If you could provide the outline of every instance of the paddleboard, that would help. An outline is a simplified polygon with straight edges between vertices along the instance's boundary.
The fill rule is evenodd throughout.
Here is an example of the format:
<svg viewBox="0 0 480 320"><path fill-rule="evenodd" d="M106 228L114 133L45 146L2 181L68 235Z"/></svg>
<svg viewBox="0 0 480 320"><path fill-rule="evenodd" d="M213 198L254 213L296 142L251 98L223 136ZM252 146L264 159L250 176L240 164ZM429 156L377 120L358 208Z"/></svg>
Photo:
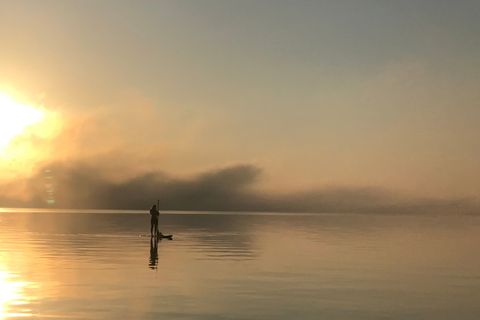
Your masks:
<svg viewBox="0 0 480 320"><path fill-rule="evenodd" d="M159 233L158 235L157 233L157 238L164 239L174 240L173 239L173 235L166 235Z"/></svg>
<svg viewBox="0 0 480 320"><path fill-rule="evenodd" d="M159 239L164 239L173 240L173 235L169 235L157 234L156 238ZM138 236L142 237L153 237L152 235L148 234L142 234Z"/></svg>

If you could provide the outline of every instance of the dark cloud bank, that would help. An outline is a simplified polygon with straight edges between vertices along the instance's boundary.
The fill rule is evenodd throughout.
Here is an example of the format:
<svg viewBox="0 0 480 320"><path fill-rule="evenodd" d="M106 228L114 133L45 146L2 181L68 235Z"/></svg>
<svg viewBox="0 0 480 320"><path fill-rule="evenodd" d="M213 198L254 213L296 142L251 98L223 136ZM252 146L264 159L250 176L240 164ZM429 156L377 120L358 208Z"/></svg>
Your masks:
<svg viewBox="0 0 480 320"><path fill-rule="evenodd" d="M262 172L259 168L249 165L239 165L211 171L186 179L176 178L163 173L148 173L120 182L114 182L100 174L101 169L85 165L61 165L57 164L41 170L34 177L21 181L11 182L0 187L0 207L44 207L67 208L124 209L146 209L159 198L162 210L229 211L307 212L352 213L477 213L479 207L476 201L469 199L427 199L402 197L378 188L327 188L305 192L273 194L259 191L254 187ZM21 186L30 198L21 200L12 196L7 196L7 190L12 190Z"/></svg>

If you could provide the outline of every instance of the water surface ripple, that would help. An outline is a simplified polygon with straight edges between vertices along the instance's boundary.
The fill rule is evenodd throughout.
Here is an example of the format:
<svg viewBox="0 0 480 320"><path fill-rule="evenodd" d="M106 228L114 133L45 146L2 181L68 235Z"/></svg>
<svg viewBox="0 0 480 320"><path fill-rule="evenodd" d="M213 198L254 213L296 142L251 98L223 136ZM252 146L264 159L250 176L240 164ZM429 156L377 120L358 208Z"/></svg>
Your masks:
<svg viewBox="0 0 480 320"><path fill-rule="evenodd" d="M480 319L480 259L476 253L480 243L480 218L474 216L416 215L324 215L169 213L160 217L160 231L174 234L174 240L153 241L148 235L149 218L147 213L115 211L4 210L0 210L0 319L34 318L41 319L333 319Z"/></svg>

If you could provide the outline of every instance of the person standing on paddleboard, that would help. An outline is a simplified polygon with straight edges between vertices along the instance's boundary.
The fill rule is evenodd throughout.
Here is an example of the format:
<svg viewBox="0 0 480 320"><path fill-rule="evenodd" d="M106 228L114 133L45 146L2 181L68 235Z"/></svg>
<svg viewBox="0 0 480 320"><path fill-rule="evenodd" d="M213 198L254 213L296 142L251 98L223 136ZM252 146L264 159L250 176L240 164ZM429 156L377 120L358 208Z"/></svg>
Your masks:
<svg viewBox="0 0 480 320"><path fill-rule="evenodd" d="M151 229L150 227L151 234L152 236L156 236L158 233L158 224L159 212L157 208L157 205L154 204L150 210L151 220Z"/></svg>

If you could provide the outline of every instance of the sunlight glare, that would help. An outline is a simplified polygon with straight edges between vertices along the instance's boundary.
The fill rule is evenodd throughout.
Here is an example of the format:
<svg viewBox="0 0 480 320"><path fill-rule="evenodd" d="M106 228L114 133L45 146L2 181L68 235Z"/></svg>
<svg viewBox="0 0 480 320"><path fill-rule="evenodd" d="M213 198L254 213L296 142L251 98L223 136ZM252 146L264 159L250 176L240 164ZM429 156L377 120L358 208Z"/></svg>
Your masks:
<svg viewBox="0 0 480 320"><path fill-rule="evenodd" d="M27 310L22 310L22 312L12 312L12 306L18 306L26 303L23 291L26 286L26 282L16 281L12 281L14 280L10 274L4 271L0 270L0 320L6 319L12 317L26 317L30 316L30 312L24 312Z"/></svg>
<svg viewBox="0 0 480 320"><path fill-rule="evenodd" d="M15 137L19 135L28 127L41 121L45 114L39 109L32 106L15 101L14 99L7 95L0 93L0 151L6 147Z"/></svg>

